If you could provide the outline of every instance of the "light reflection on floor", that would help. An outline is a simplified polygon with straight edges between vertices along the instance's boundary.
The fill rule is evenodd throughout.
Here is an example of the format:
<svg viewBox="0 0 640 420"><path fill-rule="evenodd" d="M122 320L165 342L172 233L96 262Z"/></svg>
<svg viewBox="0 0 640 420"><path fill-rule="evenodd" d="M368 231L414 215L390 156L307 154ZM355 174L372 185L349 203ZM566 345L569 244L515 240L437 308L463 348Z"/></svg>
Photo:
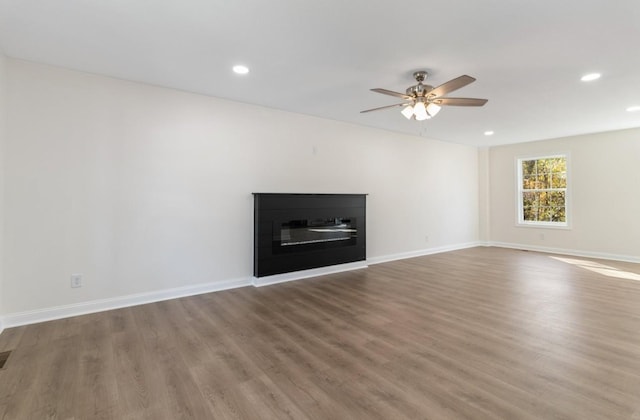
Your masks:
<svg viewBox="0 0 640 420"><path fill-rule="evenodd" d="M640 281L640 274L623 270L596 262L592 261L563 257L551 256L550 258L566 263L603 275L610 277L614 277L624 279Z"/></svg>

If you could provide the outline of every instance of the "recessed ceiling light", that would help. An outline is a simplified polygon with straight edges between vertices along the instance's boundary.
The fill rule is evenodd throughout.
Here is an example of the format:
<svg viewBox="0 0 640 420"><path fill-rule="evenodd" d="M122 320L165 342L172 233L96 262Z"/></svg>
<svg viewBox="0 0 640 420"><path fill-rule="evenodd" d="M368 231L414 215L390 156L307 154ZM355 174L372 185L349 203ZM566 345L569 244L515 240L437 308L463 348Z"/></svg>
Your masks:
<svg viewBox="0 0 640 420"><path fill-rule="evenodd" d="M488 130L490 131L485 131L484 134L486 136L490 136L494 134L494 131Z"/></svg>
<svg viewBox="0 0 640 420"><path fill-rule="evenodd" d="M627 108L626 111L631 112L635 112L640 111L640 105L635 105Z"/></svg>
<svg viewBox="0 0 640 420"><path fill-rule="evenodd" d="M589 81L593 81L598 79L602 76L601 75L600 73L592 73L582 76L580 80L585 82Z"/></svg>
<svg viewBox="0 0 640 420"><path fill-rule="evenodd" d="M243 65L236 65L233 67L233 71L238 74L245 74L249 73L249 68Z"/></svg>

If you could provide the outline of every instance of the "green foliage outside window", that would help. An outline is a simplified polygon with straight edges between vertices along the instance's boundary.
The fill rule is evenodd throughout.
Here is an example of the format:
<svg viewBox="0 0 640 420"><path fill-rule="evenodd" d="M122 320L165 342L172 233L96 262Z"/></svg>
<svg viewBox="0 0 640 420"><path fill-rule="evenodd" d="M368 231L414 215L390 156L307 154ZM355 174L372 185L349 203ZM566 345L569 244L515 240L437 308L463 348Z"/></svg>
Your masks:
<svg viewBox="0 0 640 420"><path fill-rule="evenodd" d="M552 157L528 160L521 160L521 193L522 217L524 222L545 222L566 223L566 198L567 178L566 157L562 156Z"/></svg>

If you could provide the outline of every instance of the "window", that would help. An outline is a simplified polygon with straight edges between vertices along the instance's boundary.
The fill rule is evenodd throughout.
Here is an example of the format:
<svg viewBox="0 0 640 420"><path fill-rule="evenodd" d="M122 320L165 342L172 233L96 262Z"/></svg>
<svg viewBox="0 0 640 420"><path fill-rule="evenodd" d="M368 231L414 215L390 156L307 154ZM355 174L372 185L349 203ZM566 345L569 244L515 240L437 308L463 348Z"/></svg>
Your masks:
<svg viewBox="0 0 640 420"><path fill-rule="evenodd" d="M564 227L568 226L567 213L567 155L556 155L536 158L518 159L518 223L522 225L547 226L553 226Z"/></svg>

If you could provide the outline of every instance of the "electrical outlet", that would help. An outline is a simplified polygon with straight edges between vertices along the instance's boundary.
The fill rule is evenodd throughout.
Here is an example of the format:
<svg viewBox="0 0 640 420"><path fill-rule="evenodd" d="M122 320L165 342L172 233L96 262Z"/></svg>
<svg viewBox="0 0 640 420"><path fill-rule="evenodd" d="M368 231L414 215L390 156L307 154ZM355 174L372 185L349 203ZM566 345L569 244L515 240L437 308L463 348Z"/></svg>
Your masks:
<svg viewBox="0 0 640 420"><path fill-rule="evenodd" d="M71 288L77 288L82 287L82 275L80 274L72 274L70 278L70 284Z"/></svg>
<svg viewBox="0 0 640 420"><path fill-rule="evenodd" d="M425 235L425 242L429 242L429 236L427 235Z"/></svg>

